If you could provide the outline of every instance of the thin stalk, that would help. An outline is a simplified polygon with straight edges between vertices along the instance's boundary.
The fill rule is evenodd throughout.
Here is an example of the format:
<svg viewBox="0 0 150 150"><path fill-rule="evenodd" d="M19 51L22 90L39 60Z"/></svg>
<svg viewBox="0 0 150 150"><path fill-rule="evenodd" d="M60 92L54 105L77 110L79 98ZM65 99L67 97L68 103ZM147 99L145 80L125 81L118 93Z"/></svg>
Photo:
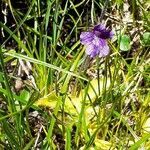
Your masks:
<svg viewBox="0 0 150 150"><path fill-rule="evenodd" d="M106 0L102 9L100 17L100 22L102 22L102 20L106 11L108 4L109 0Z"/></svg>
<svg viewBox="0 0 150 150"><path fill-rule="evenodd" d="M96 58L97 66L97 73L98 85L98 95L100 95L100 76L99 71L100 73L99 66L100 62L99 64L100 60L100 58L98 57Z"/></svg>
<svg viewBox="0 0 150 150"><path fill-rule="evenodd" d="M0 45L0 61L1 59L0 64L2 69L3 75L4 73L4 78L6 89L8 92L8 104L9 108L8 108L11 113L16 112L16 109L14 103L14 98L12 92L10 88L9 82L7 81L9 81L4 65L4 61L1 47Z"/></svg>

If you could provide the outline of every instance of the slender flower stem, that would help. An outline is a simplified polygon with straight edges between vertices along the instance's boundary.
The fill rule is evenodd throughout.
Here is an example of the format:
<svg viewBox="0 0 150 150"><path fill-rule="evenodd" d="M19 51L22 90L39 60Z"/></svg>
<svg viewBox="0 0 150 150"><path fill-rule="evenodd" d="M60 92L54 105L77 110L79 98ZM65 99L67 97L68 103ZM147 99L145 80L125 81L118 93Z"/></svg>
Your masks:
<svg viewBox="0 0 150 150"><path fill-rule="evenodd" d="M100 62L99 64L100 60L100 58L98 56L96 60L97 66L97 73L98 85L98 94L99 96L101 91L100 90L100 76L99 71L100 73L99 66Z"/></svg>
<svg viewBox="0 0 150 150"><path fill-rule="evenodd" d="M102 22L103 17L107 8L109 0L106 0L104 4L104 8L103 6L100 17L100 22Z"/></svg>

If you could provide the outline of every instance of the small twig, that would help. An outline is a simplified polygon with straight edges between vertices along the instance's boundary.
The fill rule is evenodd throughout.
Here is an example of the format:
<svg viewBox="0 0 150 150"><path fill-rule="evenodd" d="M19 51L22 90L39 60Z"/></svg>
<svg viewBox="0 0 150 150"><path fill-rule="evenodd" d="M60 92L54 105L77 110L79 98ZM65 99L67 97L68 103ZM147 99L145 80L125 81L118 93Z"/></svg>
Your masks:
<svg viewBox="0 0 150 150"><path fill-rule="evenodd" d="M41 124L41 126L37 135L37 137L35 141L34 148L36 148L38 143L39 138L42 131L43 126Z"/></svg>

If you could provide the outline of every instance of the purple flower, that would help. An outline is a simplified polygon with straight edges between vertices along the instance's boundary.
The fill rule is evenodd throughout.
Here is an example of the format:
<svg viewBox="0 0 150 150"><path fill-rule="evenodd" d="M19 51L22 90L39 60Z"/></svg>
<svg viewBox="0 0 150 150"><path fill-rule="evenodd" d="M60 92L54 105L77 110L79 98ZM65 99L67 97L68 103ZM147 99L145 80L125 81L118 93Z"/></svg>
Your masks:
<svg viewBox="0 0 150 150"><path fill-rule="evenodd" d="M104 57L108 55L110 50L109 49L107 42L107 40L105 39L112 38L113 36L113 32L105 27L104 25L96 25L92 31L84 32L82 32L80 36L80 40L83 45L85 45L86 49L86 54L93 58L94 57L97 55L99 55L99 57Z"/></svg>

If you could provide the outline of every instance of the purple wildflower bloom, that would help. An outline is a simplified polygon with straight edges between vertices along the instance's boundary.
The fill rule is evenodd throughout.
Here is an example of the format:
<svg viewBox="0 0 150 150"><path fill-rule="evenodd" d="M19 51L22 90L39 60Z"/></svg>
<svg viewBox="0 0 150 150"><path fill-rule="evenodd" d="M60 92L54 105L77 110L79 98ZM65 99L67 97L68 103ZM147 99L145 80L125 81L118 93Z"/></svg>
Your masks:
<svg viewBox="0 0 150 150"><path fill-rule="evenodd" d="M86 49L86 54L93 58L94 57L97 55L99 55L99 57L104 57L108 55L110 50L109 51L109 47L108 47L106 39L114 37L113 36L113 32L105 27L104 25L96 25L92 31L86 32L82 32L80 36L80 40L83 45L85 45Z"/></svg>

